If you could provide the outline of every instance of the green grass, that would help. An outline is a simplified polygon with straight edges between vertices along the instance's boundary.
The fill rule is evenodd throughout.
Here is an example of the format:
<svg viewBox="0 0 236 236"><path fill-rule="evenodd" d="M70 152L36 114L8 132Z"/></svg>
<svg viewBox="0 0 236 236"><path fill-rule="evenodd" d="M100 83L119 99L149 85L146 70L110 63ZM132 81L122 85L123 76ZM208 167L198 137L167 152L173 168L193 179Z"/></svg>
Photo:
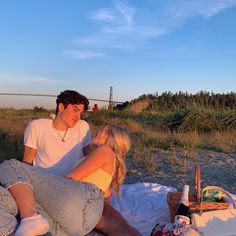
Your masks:
<svg viewBox="0 0 236 236"><path fill-rule="evenodd" d="M22 160L23 156L23 138L22 134L13 134L15 135L5 136L0 136L0 143L1 147L0 152L0 161L7 160L5 159L10 159L14 158L15 159Z"/></svg>
<svg viewBox="0 0 236 236"><path fill-rule="evenodd" d="M210 150L231 153L236 153L236 114L234 111L221 113L192 109L183 109L178 111L165 113L157 112L146 112L137 114L128 109L121 111L112 110L108 111L102 110L96 113L85 113L82 117L88 121L93 132L104 125L111 124L116 124L124 126L129 131L132 141L132 149L129 154L129 158L133 158L139 166L148 172L152 172L156 170L156 165L154 157L157 149L169 150L172 154L167 157L166 161L176 173L185 173L188 167L188 161L195 161L194 151L204 148ZM31 110L25 109L20 110L10 109L0 109L0 160L13 158L22 159L23 149L23 133L26 126L32 119L43 118L48 118L53 111L48 111L42 108L35 108ZM175 152L180 152L183 154L181 158L175 155Z"/></svg>

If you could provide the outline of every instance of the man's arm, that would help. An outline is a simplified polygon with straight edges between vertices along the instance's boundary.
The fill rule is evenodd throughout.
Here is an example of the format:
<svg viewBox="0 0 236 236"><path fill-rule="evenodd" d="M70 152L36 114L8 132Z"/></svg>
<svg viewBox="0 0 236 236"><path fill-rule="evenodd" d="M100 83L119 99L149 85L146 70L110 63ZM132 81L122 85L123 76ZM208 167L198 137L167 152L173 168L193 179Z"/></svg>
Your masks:
<svg viewBox="0 0 236 236"><path fill-rule="evenodd" d="M102 232L106 235L118 236L122 235L123 236L141 236L141 234L123 218L124 217L107 202L105 200L104 205L104 207L102 216L99 222L96 226L95 229Z"/></svg>
<svg viewBox="0 0 236 236"><path fill-rule="evenodd" d="M87 156L90 152L90 144L84 147L83 148L83 152L84 156Z"/></svg>
<svg viewBox="0 0 236 236"><path fill-rule="evenodd" d="M92 139L91 131L87 122L83 120L81 120L81 132L79 133L83 134L83 141L82 139L83 147L83 155L86 156L90 153L91 149L91 145Z"/></svg>
<svg viewBox="0 0 236 236"><path fill-rule="evenodd" d="M33 164L33 161L35 158L37 150L27 146L24 146L24 151L23 162L24 162L31 165Z"/></svg>

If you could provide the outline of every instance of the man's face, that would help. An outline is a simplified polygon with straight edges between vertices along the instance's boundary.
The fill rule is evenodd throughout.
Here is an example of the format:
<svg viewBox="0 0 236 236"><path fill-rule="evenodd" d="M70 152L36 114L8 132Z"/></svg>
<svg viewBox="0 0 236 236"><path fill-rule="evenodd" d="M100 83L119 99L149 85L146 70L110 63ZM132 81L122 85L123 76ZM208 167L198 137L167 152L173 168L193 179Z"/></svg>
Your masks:
<svg viewBox="0 0 236 236"><path fill-rule="evenodd" d="M62 121L68 129L69 128L73 127L80 119L81 117L81 114L84 110L84 105L82 104L70 104L65 108L63 104L60 104L59 107L60 116Z"/></svg>

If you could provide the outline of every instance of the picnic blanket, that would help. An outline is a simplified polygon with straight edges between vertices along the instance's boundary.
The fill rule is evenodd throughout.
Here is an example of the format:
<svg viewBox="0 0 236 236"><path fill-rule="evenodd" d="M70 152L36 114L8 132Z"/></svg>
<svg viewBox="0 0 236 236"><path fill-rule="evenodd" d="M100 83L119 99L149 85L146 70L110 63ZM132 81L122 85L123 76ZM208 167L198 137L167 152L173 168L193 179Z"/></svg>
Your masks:
<svg viewBox="0 0 236 236"><path fill-rule="evenodd" d="M142 236L150 236L150 232L153 227L158 223L163 223L170 222L169 210L167 202L167 193L171 191L177 191L176 188L164 186L156 183L135 183L133 184L124 184L121 189L121 193L120 197L115 197L114 193L111 201L112 206L122 214L124 218L142 234ZM99 234L94 232L88 236L100 236L103 234ZM236 201L236 195L231 194L235 201Z"/></svg>
<svg viewBox="0 0 236 236"><path fill-rule="evenodd" d="M171 191L178 191L174 188L165 186L155 183L135 183L133 184L127 184L123 185L121 189L121 193L120 197L116 197L113 193L112 201L111 202L113 207L120 212L127 221L138 230L144 236L150 236L150 230L159 222L169 222L170 220L169 211L168 206L166 201L167 193Z"/></svg>

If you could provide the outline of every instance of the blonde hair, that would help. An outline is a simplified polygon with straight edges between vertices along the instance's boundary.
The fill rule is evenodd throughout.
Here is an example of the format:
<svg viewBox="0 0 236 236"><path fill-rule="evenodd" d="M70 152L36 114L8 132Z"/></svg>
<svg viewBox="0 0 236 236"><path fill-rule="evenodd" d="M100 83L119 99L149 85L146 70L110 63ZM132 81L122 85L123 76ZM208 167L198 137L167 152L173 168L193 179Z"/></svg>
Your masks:
<svg viewBox="0 0 236 236"><path fill-rule="evenodd" d="M125 162L124 158L129 149L131 145L131 141L128 133L126 129L120 126L116 125L107 125L100 131L102 135L103 134L107 135L107 139L106 143L113 151L115 155L116 161L112 179L111 186L115 191L118 195L119 194L120 188L124 180L126 173L126 169Z"/></svg>

